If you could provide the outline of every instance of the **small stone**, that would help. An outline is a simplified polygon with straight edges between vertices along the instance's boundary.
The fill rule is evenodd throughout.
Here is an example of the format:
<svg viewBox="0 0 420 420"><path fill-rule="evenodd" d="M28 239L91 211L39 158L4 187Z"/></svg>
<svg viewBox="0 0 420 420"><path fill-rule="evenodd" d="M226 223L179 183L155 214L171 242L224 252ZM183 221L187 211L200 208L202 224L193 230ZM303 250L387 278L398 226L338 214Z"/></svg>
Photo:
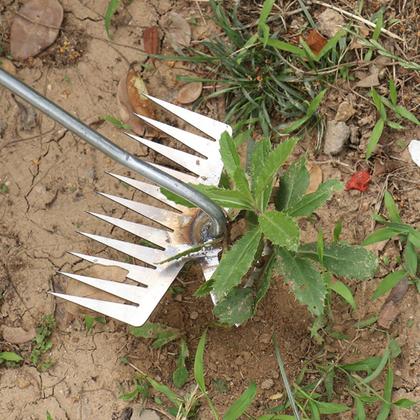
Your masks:
<svg viewBox="0 0 420 420"><path fill-rule="evenodd" d="M235 360L235 365L240 366L244 364L244 359L240 356L238 356Z"/></svg>
<svg viewBox="0 0 420 420"><path fill-rule="evenodd" d="M344 19L341 14L335 11L330 9L326 9L325 11L321 13L318 17L318 29L321 33L329 38L333 37L334 35L344 27L345 23Z"/></svg>
<svg viewBox="0 0 420 420"><path fill-rule="evenodd" d="M199 314L197 313L199 312L194 311L192 313L191 311L190 318L190 319L194 320L198 319Z"/></svg>
<svg viewBox="0 0 420 420"><path fill-rule="evenodd" d="M262 382L261 387L263 390L267 390L271 389L274 385L274 383L273 379L267 379Z"/></svg>
<svg viewBox="0 0 420 420"><path fill-rule="evenodd" d="M335 118L335 121L340 122L340 121L345 122L351 118L355 113L356 112L351 103L344 101L339 104Z"/></svg>
<svg viewBox="0 0 420 420"><path fill-rule="evenodd" d="M156 411L152 410L144 410L141 414L139 418L139 420L160 420L160 416L158 415Z"/></svg>
<svg viewBox="0 0 420 420"><path fill-rule="evenodd" d="M360 142L359 129L359 127L355 125L350 125L350 143L356 145L358 145Z"/></svg>
<svg viewBox="0 0 420 420"><path fill-rule="evenodd" d="M271 335L269 334L262 334L259 339L260 342L264 344L269 344L271 341Z"/></svg>
<svg viewBox="0 0 420 420"><path fill-rule="evenodd" d="M324 149L325 154L337 155L343 150L346 143L350 136L350 128L343 122L327 121L327 127L325 136Z"/></svg>

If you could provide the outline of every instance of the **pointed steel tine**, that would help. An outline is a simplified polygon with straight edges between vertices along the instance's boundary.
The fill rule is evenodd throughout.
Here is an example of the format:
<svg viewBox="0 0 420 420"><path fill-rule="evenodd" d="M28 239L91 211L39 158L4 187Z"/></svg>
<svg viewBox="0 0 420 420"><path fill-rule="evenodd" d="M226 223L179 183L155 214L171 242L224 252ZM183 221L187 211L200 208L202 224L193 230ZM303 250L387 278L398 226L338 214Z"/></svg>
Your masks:
<svg viewBox="0 0 420 420"><path fill-rule="evenodd" d="M145 301L144 309L140 310L138 306L113 302L106 301L84 297L80 297L76 296L53 292L49 292L50 294L91 310L118 320L133 326L140 326L145 323L156 306L158 302L158 299L149 302Z"/></svg>
<svg viewBox="0 0 420 420"><path fill-rule="evenodd" d="M127 242L119 240L109 238L98 235L91 234L83 232L78 232L81 234L91 239L101 243L114 249L124 253L137 259L153 266L156 262L163 261L171 256L176 255L177 251L173 248L168 248L167 250L163 251L148 247Z"/></svg>
<svg viewBox="0 0 420 420"><path fill-rule="evenodd" d="M117 218L96 213L92 212L87 212L90 214L102 220L120 228L135 235L159 246L165 248L171 245L171 241L170 232L141 224L124 220Z"/></svg>
<svg viewBox="0 0 420 420"><path fill-rule="evenodd" d="M187 208L174 203L173 201L167 199L160 191L160 187L147 183L127 177L119 175L112 173L108 174L126 183L140 191L141 191L163 203L172 207L182 212L186 210Z"/></svg>
<svg viewBox="0 0 420 420"><path fill-rule="evenodd" d="M135 201L112 195L106 193L98 192L98 194L115 202L120 204L129 209L143 216L168 228L173 230L181 225L181 221L180 218L184 218L186 216L182 216L178 213L173 212L156 207L145 204Z"/></svg>
<svg viewBox="0 0 420 420"><path fill-rule="evenodd" d="M209 136L210 137L216 140L219 140L222 134L226 131L230 134L232 134L232 128L226 124L202 115L181 107L151 96L149 95L144 95L149 99L168 111L180 118Z"/></svg>
<svg viewBox="0 0 420 420"><path fill-rule="evenodd" d="M98 289L106 292L110 294L134 303L140 303L141 298L147 298L148 294L148 288L128 284L119 282L115 282L110 280L106 280L85 276L63 272L58 272L65 276Z"/></svg>
<svg viewBox="0 0 420 420"><path fill-rule="evenodd" d="M161 170L166 173L171 175L180 180L186 183L191 183L195 184L200 182L200 178L199 177L175 170L165 166L154 163L149 163L153 166Z"/></svg>
<svg viewBox="0 0 420 420"><path fill-rule="evenodd" d="M203 137L178 128L147 117L139 114L135 114L136 116L155 128L163 132L187 146L199 153L208 158L210 157L207 151L214 149L218 150L219 148L218 143Z"/></svg>
<svg viewBox="0 0 420 420"><path fill-rule="evenodd" d="M160 277L160 270L122 262L118 261L95 256L92 256L80 253L74 252L70 252L70 254L94 264L98 264L103 266L112 267L118 267L122 269L127 270L127 278L142 284L149 286L156 282Z"/></svg>
<svg viewBox="0 0 420 420"><path fill-rule="evenodd" d="M206 160L185 152L143 138L130 133L125 133L126 135L162 155L166 157L176 163L182 166L188 170L198 175L207 175L207 172L203 171L205 164Z"/></svg>

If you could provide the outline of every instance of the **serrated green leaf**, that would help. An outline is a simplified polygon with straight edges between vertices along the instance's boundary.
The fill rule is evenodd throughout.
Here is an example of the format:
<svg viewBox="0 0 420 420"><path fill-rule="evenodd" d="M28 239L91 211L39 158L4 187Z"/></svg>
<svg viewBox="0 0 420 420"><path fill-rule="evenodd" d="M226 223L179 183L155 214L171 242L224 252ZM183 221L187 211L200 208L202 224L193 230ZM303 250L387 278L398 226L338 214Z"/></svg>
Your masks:
<svg viewBox="0 0 420 420"><path fill-rule="evenodd" d="M167 386L156 381L152 378L147 376L146 378L147 380L150 384L157 392L161 393L167 397L169 401L173 404L178 408L179 408L182 403L182 399L168 387Z"/></svg>
<svg viewBox="0 0 420 420"><path fill-rule="evenodd" d="M297 299L302 303L308 306L310 312L316 316L320 316L323 312L326 293L326 286L319 272L310 260L295 256L284 248L276 248L277 262L276 269L280 274L284 276L284 280L291 285Z"/></svg>
<svg viewBox="0 0 420 420"><path fill-rule="evenodd" d="M336 414L348 411L350 408L344 404L329 402L324 402L320 401L316 403L321 414Z"/></svg>
<svg viewBox="0 0 420 420"><path fill-rule="evenodd" d="M240 418L240 417L252 403L256 395L256 391L257 389L255 383L251 383L249 386L236 401L232 404L224 415L222 420L236 420Z"/></svg>
<svg viewBox="0 0 420 420"><path fill-rule="evenodd" d="M113 15L114 15L118 8L120 3L120 0L109 0L107 8L104 17L104 24L105 28L108 38L111 38L109 30L110 30L110 26Z"/></svg>
<svg viewBox="0 0 420 420"><path fill-rule="evenodd" d="M248 183L245 172L240 165L240 158L236 148L236 145L231 136L226 132L222 134L220 141L220 151L224 166L224 168L229 176L235 184L237 189L247 196L250 202L252 200Z"/></svg>
<svg viewBox="0 0 420 420"><path fill-rule="evenodd" d="M337 221L334 227L333 234L333 240L334 242L338 242L342 231L342 221L340 220L338 221Z"/></svg>
<svg viewBox="0 0 420 420"><path fill-rule="evenodd" d="M354 397L355 407L355 416L356 414L355 420L366 420L366 414L364 408L363 401L362 403L361 399L356 396Z"/></svg>
<svg viewBox="0 0 420 420"><path fill-rule="evenodd" d="M266 209L271 192L274 177L281 166L287 159L294 148L298 140L297 138L291 138L279 144L274 150L272 150L269 154L263 166L261 167L260 172L256 179L254 195L257 207L260 211L264 211Z"/></svg>
<svg viewBox="0 0 420 420"><path fill-rule="evenodd" d="M395 83L393 79L391 77L389 80L389 97L391 102L395 107L397 104L397 91Z"/></svg>
<svg viewBox="0 0 420 420"><path fill-rule="evenodd" d="M384 127L384 121L381 117L376 123L369 138L366 150L366 159L369 159L376 148L377 145L381 137Z"/></svg>
<svg viewBox="0 0 420 420"><path fill-rule="evenodd" d="M324 258L323 265L334 274L345 277L350 279L365 280L372 278L376 272L378 264L377 257L371 252L360 246L352 245L342 242L337 242L330 244L325 244L324 251ZM301 246L298 251L299 255L311 258L319 261L316 249L316 243L309 243Z"/></svg>
<svg viewBox="0 0 420 420"><path fill-rule="evenodd" d="M403 254L403 258L404 266L408 272L409 273L413 276L416 276L418 263L418 256L415 249L414 245L410 242L408 241L405 245L404 251Z"/></svg>
<svg viewBox="0 0 420 420"><path fill-rule="evenodd" d="M336 180L328 180L320 185L316 191L312 193L306 195L292 207L286 211L291 216L295 217L304 216L310 216L316 209L320 207L328 201L331 197L334 191L341 191L343 188L343 184Z"/></svg>
<svg viewBox="0 0 420 420"><path fill-rule="evenodd" d="M414 114L409 111L404 107L399 105L398 105L393 108L394 112L401 116L401 117L406 119L411 122L417 125L420 125L420 121L418 120Z"/></svg>
<svg viewBox="0 0 420 420"><path fill-rule="evenodd" d="M244 236L234 243L229 251L225 251L221 260L215 272L211 278L213 281L213 292L217 299L221 299L228 295L231 289L240 283L242 278L248 271L252 264L260 242L262 234L258 227L256 227L248 231Z"/></svg>
<svg viewBox="0 0 420 420"><path fill-rule="evenodd" d="M396 122L387 120L386 123L390 128L397 130L404 130L405 128L404 126Z"/></svg>
<svg viewBox="0 0 420 420"><path fill-rule="evenodd" d="M334 385L335 371L334 367L330 367L326 374L325 373L324 385L325 383L325 388L328 400L332 400L334 393Z"/></svg>
<svg viewBox="0 0 420 420"><path fill-rule="evenodd" d="M300 232L299 227L293 218L284 213L274 210L270 210L260 215L258 220L259 220L260 227L265 236L274 244L289 249L287 250L296 251L299 246Z"/></svg>
<svg viewBox="0 0 420 420"><path fill-rule="evenodd" d="M194 378L202 393L206 394L206 389L204 375L204 353L206 341L206 330L201 337L198 344L195 356L194 365Z"/></svg>
<svg viewBox="0 0 420 420"><path fill-rule="evenodd" d="M371 298L371 300L375 300L389 291L405 277L407 273L403 270L399 270L389 274L381 280L381 281L373 294Z"/></svg>
<svg viewBox="0 0 420 420"><path fill-rule="evenodd" d="M254 313L254 302L253 293L250 288L233 288L225 298L217 303L213 310L214 315L219 319L219 321L230 326L239 325L251 318Z"/></svg>
<svg viewBox="0 0 420 420"><path fill-rule="evenodd" d="M356 304L352 293L350 289L345 284L338 280L336 280L336 281L330 284L329 286L331 290L332 290L341 296L352 308L354 311L356 308Z"/></svg>
<svg viewBox="0 0 420 420"><path fill-rule="evenodd" d="M391 194L387 191L385 191L384 196L384 201L385 207L387 210L388 216L391 221L396 223L400 223L401 219L398 208Z"/></svg>
<svg viewBox="0 0 420 420"><path fill-rule="evenodd" d="M264 138L255 144L252 154L251 163L252 192L256 191L255 190L257 179L260 173L261 168L265 165L269 154L270 154L271 146L270 140L268 138Z"/></svg>
<svg viewBox="0 0 420 420"><path fill-rule="evenodd" d="M324 239L322 229L320 229L317 236L317 250L318 258L321 264L323 264L324 248Z"/></svg>
<svg viewBox="0 0 420 420"><path fill-rule="evenodd" d="M172 341L180 337L181 333L179 330L157 323L146 322L143 326L137 327L130 327L129 331L133 336L138 337L149 339L153 338L152 348L158 349L162 347Z"/></svg>
<svg viewBox="0 0 420 420"><path fill-rule="evenodd" d="M417 248L420 248L420 232L417 232L419 231L413 229L408 235L408 236L407 240L411 243Z"/></svg>
<svg viewBox="0 0 420 420"><path fill-rule="evenodd" d="M389 367L387 373L385 381L383 396L383 402L379 413L375 420L385 420L388 418L391 411L392 404L391 400L392 396L393 380L393 371L391 367Z"/></svg>
<svg viewBox="0 0 420 420"><path fill-rule="evenodd" d="M194 208L196 206L184 198L172 192L165 188L161 187L160 192L169 200L177 204L190 208Z"/></svg>
<svg viewBox="0 0 420 420"><path fill-rule="evenodd" d="M417 404L416 402L406 398L402 398L394 402L393 405L398 406L396 407L408 409L412 407Z"/></svg>
<svg viewBox="0 0 420 420"><path fill-rule="evenodd" d="M172 378L174 385L178 388L182 388L188 380L188 371L185 364L185 361L188 356L188 349L185 340L181 340L180 346L180 350L178 358L176 364L176 368L173 373Z"/></svg>
<svg viewBox="0 0 420 420"><path fill-rule="evenodd" d="M364 246L390 239L399 234L395 229L390 229L392 228L384 227L386 228L381 228L376 230L366 237L362 244Z"/></svg>
<svg viewBox="0 0 420 420"><path fill-rule="evenodd" d="M250 200L250 197L246 194L240 191L233 190L220 188L206 185L194 185L194 188L201 192L221 207L241 209L245 209L253 211L253 204Z"/></svg>
<svg viewBox="0 0 420 420"><path fill-rule="evenodd" d="M0 361L13 362L17 363L18 362L22 361L23 359L22 357L14 352L10 352L6 351L4 352L0 352Z"/></svg>
<svg viewBox="0 0 420 420"><path fill-rule="evenodd" d="M285 210L293 206L304 196L309 184L309 173L306 167L306 157L304 156L292 163L280 179L280 184L276 199L276 206L277 210Z"/></svg>
<svg viewBox="0 0 420 420"><path fill-rule="evenodd" d="M265 296L270 286L272 275L273 270L275 265L275 257L274 252L265 265L257 285L257 291L255 301L255 309L259 303Z"/></svg>

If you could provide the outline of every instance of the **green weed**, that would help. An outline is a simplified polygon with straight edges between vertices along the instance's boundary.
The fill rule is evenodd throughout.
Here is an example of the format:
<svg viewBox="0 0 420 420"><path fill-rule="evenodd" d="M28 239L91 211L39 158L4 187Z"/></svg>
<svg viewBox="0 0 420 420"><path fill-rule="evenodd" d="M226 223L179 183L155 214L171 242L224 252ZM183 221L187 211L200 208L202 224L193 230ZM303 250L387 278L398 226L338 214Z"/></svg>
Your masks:
<svg viewBox="0 0 420 420"><path fill-rule="evenodd" d="M350 289L339 280L332 282L331 275L360 280L370 279L376 273L377 258L362 247L348 244L339 240L339 226L335 228L335 240L328 244L320 233L317 242L302 244L300 238L299 219L309 216L331 198L334 192L342 190L342 184L335 180L329 180L321 184L315 192L306 195L309 179L305 156L294 162L277 177L277 173L293 151L299 139L290 138L273 148L268 137L253 144L248 172L242 168L236 146L237 140L224 133L220 141L220 150L230 187L224 188L200 185L194 186L222 207L243 212L248 221L249 230L224 253L217 269L210 280L195 292L198 297L212 292L218 301L213 312L221 322L230 325L241 324L251 317L268 290L273 273L280 274L290 286L298 300L305 305L315 317L323 317L327 295L331 292L337 293L354 308L355 304ZM254 270L256 261L262 260L263 248L271 249L258 279L252 287L241 287L248 274ZM278 193L272 197L273 185L279 183Z"/></svg>
<svg viewBox="0 0 420 420"><path fill-rule="evenodd" d="M90 315L84 315L84 319L83 320L86 330L88 333L92 331L94 327L97 323L102 324L106 324L106 320L105 317L101 316L94 317Z"/></svg>
<svg viewBox="0 0 420 420"><path fill-rule="evenodd" d="M420 231L409 225L402 222L398 208L391 194L387 190L384 195L384 203L388 218L375 214L374 219L385 227L376 230L365 239L364 244L367 245L394 238L398 239L401 245L402 253L402 265L398 270L390 273L382 279L372 297L372 301L387 293L403 279L408 277L416 286L420 293L420 280L418 276L420 241Z"/></svg>
<svg viewBox="0 0 420 420"><path fill-rule="evenodd" d="M9 188L7 184L5 183L7 182L1 182L0 185L0 193L7 194L9 192Z"/></svg>
<svg viewBox="0 0 420 420"><path fill-rule="evenodd" d="M36 335L34 341L34 345L30 357L30 361L40 370L46 370L52 366L53 362L49 358L45 359L43 356L52 348L52 342L50 338L52 334L56 324L53 315L47 315L42 318L40 325L36 328Z"/></svg>
<svg viewBox="0 0 420 420"><path fill-rule="evenodd" d="M136 337L139 337L149 339L153 339L152 348L158 349L164 346L172 341L177 340L181 336L181 332L179 330L157 323L146 322L143 326L139 327L130 327L129 332Z"/></svg>
<svg viewBox="0 0 420 420"><path fill-rule="evenodd" d="M384 129L386 124L393 129L405 129L399 122L389 120L386 110L387 107L392 110L397 118L408 120L416 125L420 125L420 121L416 118L417 117L404 107L398 104L397 99L397 91L394 80L390 79L389 84L389 98L386 98L378 94L373 87L371 91L371 96L379 117L373 129L366 148L366 159L369 159L374 151L382 135Z"/></svg>
<svg viewBox="0 0 420 420"><path fill-rule="evenodd" d="M13 352L3 351L5 352L0 352L0 365L5 364L9 366L16 366L17 364L23 360L23 358L19 355L17 353Z"/></svg>
<svg viewBox="0 0 420 420"><path fill-rule="evenodd" d="M110 123L114 126L119 129L129 130L131 129L130 125L126 124L125 125L122 121L115 117L111 115L105 115L101 117L101 119Z"/></svg>
<svg viewBox="0 0 420 420"><path fill-rule="evenodd" d="M104 25L108 38L111 38L110 31L110 27L112 18L118 9L118 8L120 4L120 0L110 0L107 6L107 7L104 18Z"/></svg>

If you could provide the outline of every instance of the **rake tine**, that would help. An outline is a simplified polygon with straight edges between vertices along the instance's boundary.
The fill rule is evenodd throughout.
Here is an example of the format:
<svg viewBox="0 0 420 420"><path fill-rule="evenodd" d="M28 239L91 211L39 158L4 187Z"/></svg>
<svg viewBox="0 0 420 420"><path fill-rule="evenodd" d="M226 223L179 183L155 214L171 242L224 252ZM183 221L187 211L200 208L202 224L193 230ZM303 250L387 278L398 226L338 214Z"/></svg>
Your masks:
<svg viewBox="0 0 420 420"><path fill-rule="evenodd" d="M230 134L232 133L232 128L228 125L205 116L201 115L189 110L157 98L153 97L149 95L144 95L149 99L160 106L178 117L204 133L215 140L219 140L222 134L226 131Z"/></svg>
<svg viewBox="0 0 420 420"><path fill-rule="evenodd" d="M148 241L163 248L167 247L170 243L170 232L149 226L112 217L92 212L87 212L95 217L120 228L124 230Z"/></svg>
<svg viewBox="0 0 420 420"><path fill-rule="evenodd" d="M87 237L126 254L130 256L153 266L157 261L162 261L176 254L178 252L173 248L168 248L167 250L163 251L152 248L123 241L92 234L82 232L78 232Z"/></svg>
<svg viewBox="0 0 420 420"><path fill-rule="evenodd" d="M207 175L203 172L202 168L205 164L205 160L203 159L185 152L157 143L129 133L125 133L126 135L153 150L157 152L178 164L197 175Z"/></svg>
<svg viewBox="0 0 420 420"><path fill-rule="evenodd" d="M208 158L210 157L206 153L207 151L213 149L218 148L218 144L203 137L178 128L147 117L143 116L139 114L134 114L139 118L143 120L150 125L155 128L163 132L197 152Z"/></svg>
<svg viewBox="0 0 420 420"><path fill-rule="evenodd" d="M106 292L110 294L134 303L139 303L140 298L147 298L149 289L146 287L136 286L124 283L116 282L110 280L106 280L85 276L79 275L63 272L58 272L61 274L68 277L80 282L86 284L95 288Z"/></svg>
<svg viewBox="0 0 420 420"><path fill-rule="evenodd" d="M98 194L115 202L149 219L162 225L163 226L173 230L177 227L181 225L181 218L186 216L181 216L177 213L162 209L161 208L152 206L135 201L112 195L105 193L99 192Z"/></svg>
<svg viewBox="0 0 420 420"><path fill-rule="evenodd" d="M64 294L55 292L49 292L50 294L91 310L113 318L133 326L140 326L145 323L155 307L153 306L154 302L147 303L146 301L144 306L140 312L138 305L131 305L107 301Z"/></svg>
<svg viewBox="0 0 420 420"><path fill-rule="evenodd" d="M197 176L178 171L165 166L154 163L151 163L151 165L176 178L186 183L192 183L194 184L199 182L199 178Z"/></svg>
<svg viewBox="0 0 420 420"><path fill-rule="evenodd" d="M176 209L182 212L186 210L187 208L174 203L173 201L167 199L160 191L160 187L130 178L112 173L108 173L112 176L124 182L140 191L141 191L163 203Z"/></svg>
<svg viewBox="0 0 420 420"><path fill-rule="evenodd" d="M145 285L148 286L152 285L159 277L160 270L122 262L115 260L108 259L100 257L87 255L85 254L74 252L70 252L70 254L94 264L98 264L103 266L112 267L118 267L127 271L126 277L132 280Z"/></svg>

